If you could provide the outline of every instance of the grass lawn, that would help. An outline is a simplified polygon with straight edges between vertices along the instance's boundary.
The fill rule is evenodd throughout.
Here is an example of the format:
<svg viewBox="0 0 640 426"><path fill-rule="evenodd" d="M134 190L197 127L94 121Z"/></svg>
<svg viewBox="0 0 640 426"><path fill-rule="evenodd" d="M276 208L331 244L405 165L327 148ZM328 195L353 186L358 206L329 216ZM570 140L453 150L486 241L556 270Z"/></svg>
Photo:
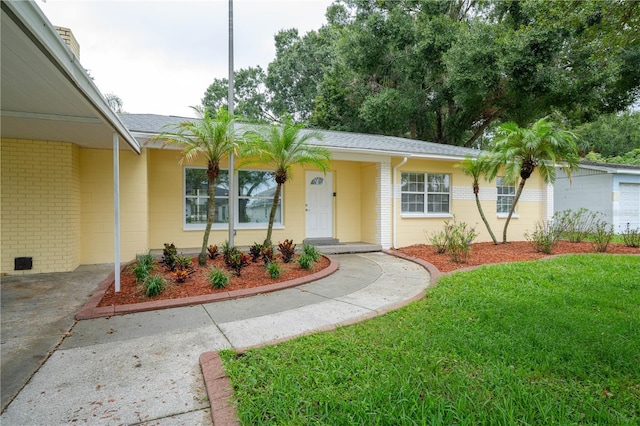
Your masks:
<svg viewBox="0 0 640 426"><path fill-rule="evenodd" d="M305 425L309 424L346 425L456 424L460 425L563 424L640 424L640 256L567 255L549 260L489 266L443 277L424 299L381 317L334 331L305 337L274 346L255 349L239 355L225 350L221 355L234 387L239 416L243 424Z"/></svg>

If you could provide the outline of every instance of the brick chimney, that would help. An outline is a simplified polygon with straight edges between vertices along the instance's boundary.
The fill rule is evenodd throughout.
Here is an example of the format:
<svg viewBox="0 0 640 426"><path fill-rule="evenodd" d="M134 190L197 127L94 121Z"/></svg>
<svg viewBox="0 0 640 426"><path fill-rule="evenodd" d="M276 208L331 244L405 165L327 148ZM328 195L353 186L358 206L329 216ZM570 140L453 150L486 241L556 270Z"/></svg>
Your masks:
<svg viewBox="0 0 640 426"><path fill-rule="evenodd" d="M55 28L58 33L78 60L80 60L80 47L76 39L71 30L71 29L58 26L55 26Z"/></svg>

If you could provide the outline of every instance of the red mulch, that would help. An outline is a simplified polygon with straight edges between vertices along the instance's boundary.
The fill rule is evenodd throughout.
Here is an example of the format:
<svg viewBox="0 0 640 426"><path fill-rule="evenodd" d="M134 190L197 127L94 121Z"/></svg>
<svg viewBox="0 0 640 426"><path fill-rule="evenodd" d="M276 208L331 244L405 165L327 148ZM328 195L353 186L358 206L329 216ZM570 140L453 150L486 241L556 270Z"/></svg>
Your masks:
<svg viewBox="0 0 640 426"><path fill-rule="evenodd" d="M330 263L329 259L323 256L314 265L311 270L302 270L296 262L282 263L276 255L276 261L281 265L281 276L277 279L271 279L265 269L263 262L251 263L243 268L239 277L226 269L221 255L214 260L208 259L206 267L198 267L197 258L193 258L194 269L184 283L177 283L173 274L160 262L155 262L155 268L151 275L159 273L165 277L167 286L161 294L152 298L146 297L141 284L137 283L131 266L126 268L121 274L121 289L120 293L115 293L113 283L107 290L102 300L98 306L117 306L159 300L174 299L225 292L262 286L290 280L312 274L326 268ZM216 289L212 287L208 278L212 265L230 274L230 284L223 289Z"/></svg>
<svg viewBox="0 0 640 426"><path fill-rule="evenodd" d="M535 251L531 243L527 241L520 241L496 245L490 242L472 244L471 255L465 264L453 262L448 254L437 254L434 246L422 244L400 248L397 251L413 257L422 259L432 264L441 272L449 272L459 269L486 264L540 259L550 256ZM594 253L593 243L587 242L573 243L566 241L560 241L555 245L552 255L576 253ZM607 253L620 254L640 254L640 248L627 247L623 244L611 243L607 249Z"/></svg>

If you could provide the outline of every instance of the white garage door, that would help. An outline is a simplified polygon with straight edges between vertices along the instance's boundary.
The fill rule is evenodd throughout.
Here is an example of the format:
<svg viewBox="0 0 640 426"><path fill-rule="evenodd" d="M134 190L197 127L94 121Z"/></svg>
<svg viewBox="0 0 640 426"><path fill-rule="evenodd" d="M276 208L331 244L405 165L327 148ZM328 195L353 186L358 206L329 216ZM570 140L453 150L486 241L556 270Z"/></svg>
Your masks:
<svg viewBox="0 0 640 426"><path fill-rule="evenodd" d="M640 227L640 184L624 183L619 184L620 194L620 222L624 228L628 222L632 229Z"/></svg>

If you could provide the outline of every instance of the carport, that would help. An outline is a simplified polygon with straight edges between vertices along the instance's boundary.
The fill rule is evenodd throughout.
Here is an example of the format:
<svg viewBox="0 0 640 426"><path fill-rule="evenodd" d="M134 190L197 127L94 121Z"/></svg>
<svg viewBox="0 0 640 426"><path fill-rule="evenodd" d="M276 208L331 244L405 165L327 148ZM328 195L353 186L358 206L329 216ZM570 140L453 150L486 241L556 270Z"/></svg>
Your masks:
<svg viewBox="0 0 640 426"><path fill-rule="evenodd" d="M111 109L91 78L34 1L1 2L1 89L2 99L0 112L2 145L0 157L5 156L4 140L18 141L27 153L35 149L28 146L35 140L76 145L80 147L113 150L114 201L113 224L114 233L113 266L87 270L82 267L73 272L57 274L33 274L34 271L9 269L6 265L14 264L15 253L11 241L16 239L14 217L21 213L10 208L13 202L11 189L4 178L0 199L3 215L0 245L3 259L3 273L27 275L2 279L2 409L22 385L8 381L9 374L19 369L24 377L28 378L44 359L48 350L27 353L22 350L29 345L26 341L8 341L13 337L5 327L9 321L22 337L49 335L50 351L61 338L58 333L69 328L69 324L59 322L61 318L72 318L78 306L52 302L57 296L74 299L86 297L86 292L77 293L77 287L65 280L80 277L82 288L97 286L96 279L101 280L111 271L119 270L120 263L119 208L119 149L128 150L140 154L140 146ZM64 281L64 289L72 294L57 294L61 289L51 285L60 280ZM41 299L24 304L33 294ZM11 284L19 285L14 293L8 292ZM2 158L3 166L9 162L19 160ZM26 361L16 365L16 359Z"/></svg>

